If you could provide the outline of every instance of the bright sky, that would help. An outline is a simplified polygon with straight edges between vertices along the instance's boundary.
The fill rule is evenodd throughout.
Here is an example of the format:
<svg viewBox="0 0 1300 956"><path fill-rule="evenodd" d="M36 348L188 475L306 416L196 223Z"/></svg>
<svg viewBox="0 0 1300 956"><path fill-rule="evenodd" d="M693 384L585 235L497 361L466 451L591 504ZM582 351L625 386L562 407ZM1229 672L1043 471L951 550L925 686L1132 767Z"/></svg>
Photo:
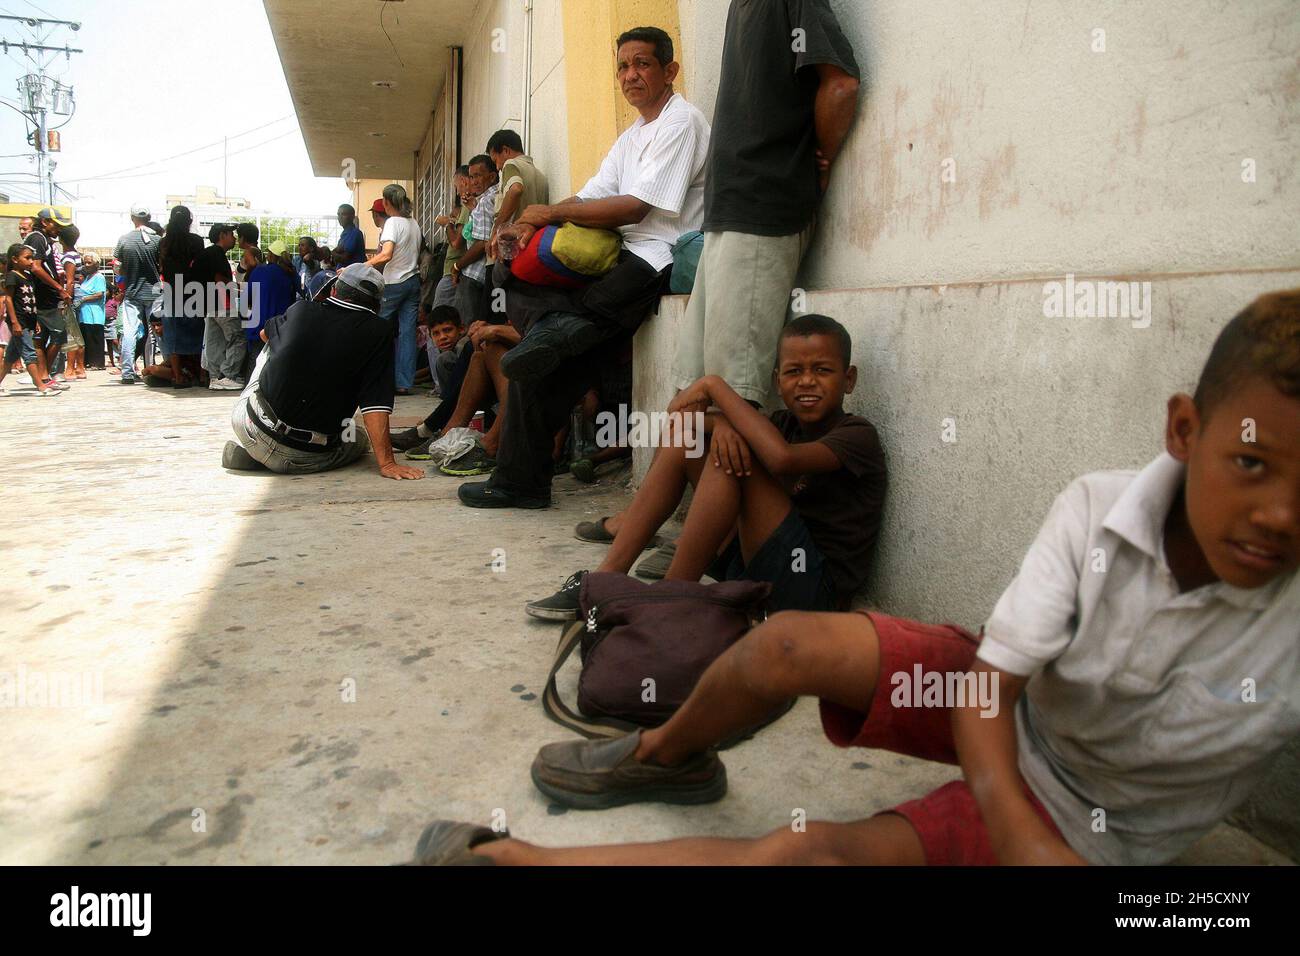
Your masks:
<svg viewBox="0 0 1300 956"><path fill-rule="evenodd" d="M56 57L49 74L75 87L76 113L63 129L55 181L77 198L60 195L60 204L72 204L85 247L111 245L130 225L126 212L136 200L148 204L156 220L166 223L165 195L192 195L199 184L223 190L222 136L230 136L226 194L250 200L254 209L295 216L329 216L351 196L340 178L320 179L313 176L261 0L0 0L0 13L81 22L80 31L58 27L47 44L85 49L84 53ZM14 201L37 201L36 166L24 137L24 122L15 111L0 106L0 190ZM9 56L0 55L0 98L16 103L18 78L33 70L23 54L10 48ZM23 25L0 19L0 36L12 41L30 36Z"/></svg>

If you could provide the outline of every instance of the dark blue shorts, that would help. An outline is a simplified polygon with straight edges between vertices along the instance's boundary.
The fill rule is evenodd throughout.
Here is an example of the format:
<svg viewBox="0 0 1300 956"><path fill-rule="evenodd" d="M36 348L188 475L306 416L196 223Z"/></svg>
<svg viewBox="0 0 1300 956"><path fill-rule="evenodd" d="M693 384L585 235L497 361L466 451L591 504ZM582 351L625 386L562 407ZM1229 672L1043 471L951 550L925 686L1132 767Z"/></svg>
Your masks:
<svg viewBox="0 0 1300 956"><path fill-rule="evenodd" d="M738 537L732 541L705 573L717 581L736 580L767 581L773 585L769 601L771 610L834 611L838 603L822 556L805 524L793 506L786 517L761 546L748 565L744 563Z"/></svg>
<svg viewBox="0 0 1300 956"><path fill-rule="evenodd" d="M25 363L34 365L37 361L37 355L34 344L32 329L23 329L21 335L12 335L6 346L3 360L6 367L15 364L20 357Z"/></svg>

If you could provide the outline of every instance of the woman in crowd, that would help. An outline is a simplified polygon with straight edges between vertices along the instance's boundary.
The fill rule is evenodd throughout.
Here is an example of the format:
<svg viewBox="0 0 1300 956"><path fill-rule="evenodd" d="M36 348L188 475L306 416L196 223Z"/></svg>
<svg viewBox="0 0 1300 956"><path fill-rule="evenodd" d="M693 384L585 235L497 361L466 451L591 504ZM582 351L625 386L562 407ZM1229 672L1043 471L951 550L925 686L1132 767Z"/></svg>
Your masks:
<svg viewBox="0 0 1300 956"><path fill-rule="evenodd" d="M163 339L169 365L149 367L146 371L146 382L151 384L149 376L162 380L169 380L174 388L185 388L197 382L206 385L206 374L200 363L206 317L200 307L198 316L187 316L185 306L185 276L203 247L203 239L190 231L193 219L188 207L178 205L171 210L169 221L159 248L159 274L168 286L167 305L163 313Z"/></svg>
<svg viewBox="0 0 1300 956"><path fill-rule="evenodd" d="M77 288L78 323L85 343L85 367L96 370L104 369L104 336L106 317L105 303L106 287L104 276L99 272L99 261L92 253L83 257L83 277Z"/></svg>

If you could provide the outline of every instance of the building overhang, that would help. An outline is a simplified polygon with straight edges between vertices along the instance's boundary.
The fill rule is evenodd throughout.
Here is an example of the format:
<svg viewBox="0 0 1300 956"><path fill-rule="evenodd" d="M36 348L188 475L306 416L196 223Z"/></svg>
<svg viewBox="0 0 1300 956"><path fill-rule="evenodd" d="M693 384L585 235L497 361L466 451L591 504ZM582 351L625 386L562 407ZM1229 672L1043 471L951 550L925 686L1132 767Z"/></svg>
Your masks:
<svg viewBox="0 0 1300 956"><path fill-rule="evenodd" d="M344 176L344 161L354 160L353 178L410 179L413 153L419 148L447 74L450 47L463 45L475 5L444 0L350 0L263 0L314 175L325 177Z"/></svg>

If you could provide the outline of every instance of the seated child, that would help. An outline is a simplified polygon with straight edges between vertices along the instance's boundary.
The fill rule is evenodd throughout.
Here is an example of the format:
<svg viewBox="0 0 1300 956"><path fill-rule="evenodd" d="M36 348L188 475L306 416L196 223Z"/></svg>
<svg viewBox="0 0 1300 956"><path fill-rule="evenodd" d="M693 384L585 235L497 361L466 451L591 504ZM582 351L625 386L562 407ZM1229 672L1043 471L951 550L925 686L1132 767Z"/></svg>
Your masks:
<svg viewBox="0 0 1300 956"><path fill-rule="evenodd" d="M428 328L429 340L436 352L430 352L430 365L441 396L450 399L453 409L472 351L471 344L462 326L459 314L453 306L436 306L429 315Z"/></svg>
<svg viewBox="0 0 1300 956"><path fill-rule="evenodd" d="M662 727L606 741L573 741L541 748L532 776L542 793L568 807L605 807L650 800L685 804L720 799L726 792L725 770L711 747L793 694L817 695L826 734L835 744L874 747L962 766L963 779L868 819L847 823L810 823L802 834L787 827L753 840L690 839L638 846L545 850L482 827L439 821L426 830L417 855L419 862L473 862L476 853L498 862L570 863L1125 864L1160 864L1174 859L1243 803L1279 751L1300 731L1300 574L1300 289L1262 296L1226 326L1212 349L1193 395L1175 394L1167 404L1164 452L1139 472L1098 472L1076 479L1059 497L979 638L955 627L926 625L878 614L780 614L753 630L712 664L678 712ZM918 669L992 690L958 694L926 704L898 682Z"/></svg>
<svg viewBox="0 0 1300 956"><path fill-rule="evenodd" d="M448 372L440 405L418 427L390 435L395 450L406 449L405 456L411 460L430 460L429 446L449 428L468 427L478 410L490 409L494 402L504 411L509 382L500 371L500 357L521 338L512 326L477 322L465 331L458 310L451 306L437 306L430 313L430 329L436 343L439 330L449 349L439 356ZM488 474L493 470L504 415L499 413L478 444L453 461L439 467L442 473L457 476ZM453 340L449 323L460 332Z"/></svg>
<svg viewBox="0 0 1300 956"><path fill-rule="evenodd" d="M844 412L843 400L856 384L849 334L839 322L821 315L801 315L782 330L775 377L784 407L767 418L717 377L707 376L676 395L668 412L717 411L704 416L710 450L694 458L688 447L660 447L598 571L625 573L678 506L689 481L696 489L667 579L697 581L707 572L717 580L745 579L771 582L773 609L829 610L844 607L864 582L877 537L886 485L885 461L876 430L868 420ZM553 595L526 605L528 615L551 620L576 620L580 582L586 571L578 571Z"/></svg>

